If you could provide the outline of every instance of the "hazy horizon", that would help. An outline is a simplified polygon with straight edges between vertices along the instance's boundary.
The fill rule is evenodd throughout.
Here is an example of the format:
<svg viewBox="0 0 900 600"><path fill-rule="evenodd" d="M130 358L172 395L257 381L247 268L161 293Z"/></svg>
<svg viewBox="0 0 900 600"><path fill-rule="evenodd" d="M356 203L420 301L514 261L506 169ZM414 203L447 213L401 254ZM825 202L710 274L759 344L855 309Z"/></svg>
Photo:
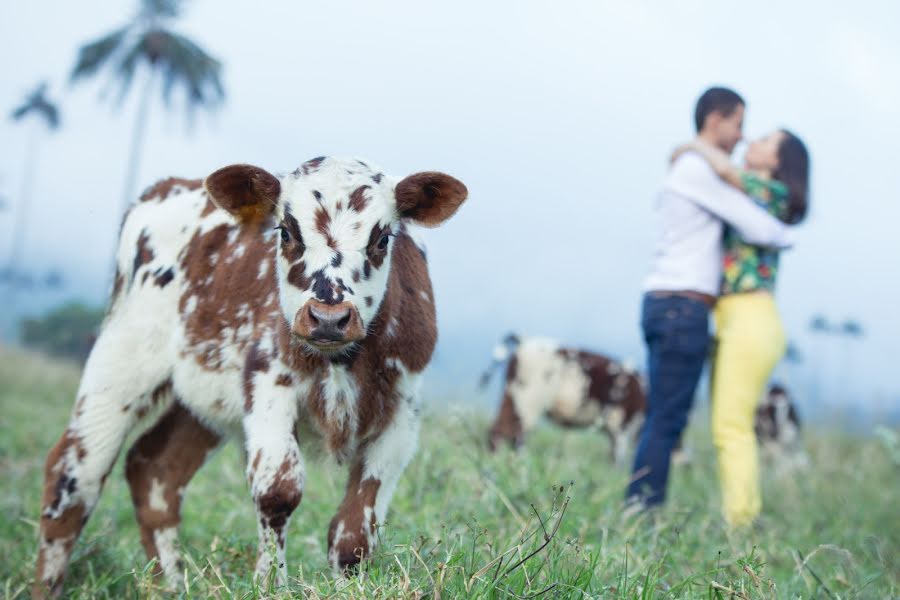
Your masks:
<svg viewBox="0 0 900 600"><path fill-rule="evenodd" d="M227 96L223 107L212 115L198 113L189 131L178 109L169 113L154 99L136 192L169 175L200 177L225 164L247 161L281 173L316 155L362 156L398 176L424 169L444 170L466 182L471 196L455 218L427 236L442 336L434 363L435 381L463 381L487 364L492 343L509 330L542 335L644 362L638 320L641 282L647 270L652 242L652 205L672 147L693 136L691 114L698 93L711 84L731 85L748 100L745 133L749 139L786 125L805 139L813 158L811 218L800 228L797 248L785 254L777 296L788 334L806 357L793 377L832 403L900 406L900 387L894 366L900 349L900 286L897 275L900 174L894 161L900 126L900 5L886 1L847 6L765 1L742 9L706 1L679 4L562 2L552 6L530 2L504 6L464 1L445 6L397 1L377 6L339 2L314 4L187 1L183 18L174 25L223 62ZM15 313L41 309L71 296L101 304L105 297L139 81L117 112L100 99L104 83L71 86L66 82L79 45L117 27L135 12L136 4L107 0L69 5L42 0L7 8L0 24L0 50L5 58L0 107L8 113L43 78L62 107L63 129L41 137L24 262L39 273L59 269L68 287L55 295L19 294ZM7 206L0 213L0 265L7 262L29 128L0 119L0 193ZM814 336L807 327L815 314L837 323L856 318L866 331L859 341Z"/></svg>

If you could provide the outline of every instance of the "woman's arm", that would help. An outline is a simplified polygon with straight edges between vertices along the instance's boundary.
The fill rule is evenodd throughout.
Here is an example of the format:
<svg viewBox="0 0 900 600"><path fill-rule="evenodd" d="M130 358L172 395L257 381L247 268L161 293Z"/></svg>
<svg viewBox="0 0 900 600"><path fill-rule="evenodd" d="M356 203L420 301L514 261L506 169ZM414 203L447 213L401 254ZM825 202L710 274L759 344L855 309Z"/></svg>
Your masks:
<svg viewBox="0 0 900 600"><path fill-rule="evenodd" d="M693 151L701 155L710 165L719 177L734 187L742 191L746 192L742 175L741 170L732 163L729 156L724 152L717 148L700 140L694 140L683 145L677 148L673 154L672 161L686 152Z"/></svg>

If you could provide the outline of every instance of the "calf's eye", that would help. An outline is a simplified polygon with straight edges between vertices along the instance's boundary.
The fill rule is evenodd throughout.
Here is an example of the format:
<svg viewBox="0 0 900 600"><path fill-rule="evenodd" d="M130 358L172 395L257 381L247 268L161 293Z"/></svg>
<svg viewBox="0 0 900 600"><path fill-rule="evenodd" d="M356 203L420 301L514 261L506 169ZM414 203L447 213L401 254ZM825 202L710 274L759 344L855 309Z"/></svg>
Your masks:
<svg viewBox="0 0 900 600"><path fill-rule="evenodd" d="M282 242L286 244L290 242L291 238L290 234L286 228L282 227L280 229L280 233Z"/></svg>
<svg viewBox="0 0 900 600"><path fill-rule="evenodd" d="M389 235L385 233L379 240L377 246L378 250L383 251L387 248L389 241Z"/></svg>

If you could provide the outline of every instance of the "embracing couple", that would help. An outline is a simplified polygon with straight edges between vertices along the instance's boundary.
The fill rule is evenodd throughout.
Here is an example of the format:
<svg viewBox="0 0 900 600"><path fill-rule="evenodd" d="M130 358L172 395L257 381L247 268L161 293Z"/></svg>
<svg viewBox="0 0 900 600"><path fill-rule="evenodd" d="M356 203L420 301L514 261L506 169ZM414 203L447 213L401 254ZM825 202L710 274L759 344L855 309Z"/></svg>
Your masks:
<svg viewBox="0 0 900 600"><path fill-rule="evenodd" d="M705 91L697 103L695 114L697 138L676 150L656 206L660 224L650 274L645 281L641 324L648 352L649 389L647 417L636 452L633 476L626 497L638 506L651 507L664 502L672 451L686 424L702 369L710 350L708 315L713 312L715 328L711 390L713 440L716 448L724 517L730 526L749 525L761 510L757 449L753 425L755 409L773 369L785 351L786 341L773 296L778 270L779 251L792 246L792 226L803 220L807 211L809 157L803 142L787 130L779 129L749 144L743 168L733 165L729 157L742 136L745 102L735 91L719 87Z"/></svg>

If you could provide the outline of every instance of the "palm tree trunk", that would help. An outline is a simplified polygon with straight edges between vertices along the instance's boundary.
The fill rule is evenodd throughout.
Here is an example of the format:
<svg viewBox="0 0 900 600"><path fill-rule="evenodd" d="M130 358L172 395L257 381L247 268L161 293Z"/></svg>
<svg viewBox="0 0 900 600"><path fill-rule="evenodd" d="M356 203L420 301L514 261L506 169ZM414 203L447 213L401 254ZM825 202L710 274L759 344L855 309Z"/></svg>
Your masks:
<svg viewBox="0 0 900 600"><path fill-rule="evenodd" d="M153 86L156 78L156 71L151 67L145 78L143 89L139 98L139 104L135 114L127 168L121 204L117 217L114 231L120 231L119 225L123 222L124 216L129 207L134 200L134 188L140 165L142 152L149 112ZM116 264L116 256L119 240L117 234L113 243L111 266L108 276L108 283L111 284L115 276Z"/></svg>
<svg viewBox="0 0 900 600"><path fill-rule="evenodd" d="M3 323L2 337L15 337L15 324L17 316L16 293L19 286L24 285L25 281L19 279L25 275L23 270L22 259L28 224L28 215L31 208L31 199L37 159L37 146L40 127L40 123L36 118L32 118L29 128L20 194L16 209L12 235L12 241L7 269L7 292L4 304L4 311L9 319L9 323Z"/></svg>
<svg viewBox="0 0 900 600"><path fill-rule="evenodd" d="M156 78L156 71L151 67L146 79L139 101L139 105L135 115L128 166L126 174L122 205L120 215L124 215L125 211L134 199L134 192L135 182L139 169L149 111L153 85Z"/></svg>

